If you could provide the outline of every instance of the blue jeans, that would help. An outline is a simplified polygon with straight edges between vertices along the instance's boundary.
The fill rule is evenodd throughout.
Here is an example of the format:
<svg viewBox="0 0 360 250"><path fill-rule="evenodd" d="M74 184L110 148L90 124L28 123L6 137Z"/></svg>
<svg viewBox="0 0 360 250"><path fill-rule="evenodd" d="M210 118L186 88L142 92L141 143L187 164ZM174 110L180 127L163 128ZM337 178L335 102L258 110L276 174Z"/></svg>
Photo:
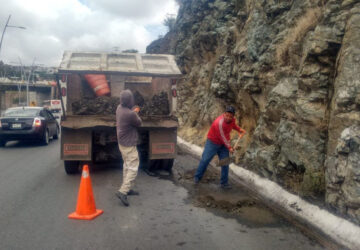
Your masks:
<svg viewBox="0 0 360 250"><path fill-rule="evenodd" d="M218 155L219 159L223 159L227 157L229 157L229 151L224 145L220 145L213 143L209 138L206 142L202 157L195 175L195 181L200 181L202 178L208 166L208 165L215 155L216 154ZM221 167L221 182L220 180L221 185L227 185L228 183L228 179L229 165L226 165Z"/></svg>

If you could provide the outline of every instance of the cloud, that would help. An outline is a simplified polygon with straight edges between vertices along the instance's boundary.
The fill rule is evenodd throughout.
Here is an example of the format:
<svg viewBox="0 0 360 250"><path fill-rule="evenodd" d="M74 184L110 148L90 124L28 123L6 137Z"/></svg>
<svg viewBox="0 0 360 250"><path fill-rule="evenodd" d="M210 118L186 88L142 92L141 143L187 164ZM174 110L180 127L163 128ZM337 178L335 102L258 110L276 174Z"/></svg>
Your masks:
<svg viewBox="0 0 360 250"><path fill-rule="evenodd" d="M19 61L19 56L24 64L31 64L35 57L37 63L54 66L58 66L64 50L112 51L116 46L120 50L135 49L144 52L147 45L161 34L163 34L165 29L162 23L167 14L177 14L177 6L174 0L134 0L130 1L118 0L63 0L59 1L51 0L34 0L30 1L22 0L0 0L0 27L4 27L9 14L11 14L10 25L26 26L26 30L14 28L7 28L0 53L0 59L8 63Z"/></svg>
<svg viewBox="0 0 360 250"><path fill-rule="evenodd" d="M100 10L104 11L111 14L115 16L121 16L131 20L143 23L152 24L162 22L166 14L177 14L173 12L176 8L176 4L175 1L161 0L150 0L146 1L142 0L120 0L116 1L112 0L85 0L86 5L91 9L95 11Z"/></svg>

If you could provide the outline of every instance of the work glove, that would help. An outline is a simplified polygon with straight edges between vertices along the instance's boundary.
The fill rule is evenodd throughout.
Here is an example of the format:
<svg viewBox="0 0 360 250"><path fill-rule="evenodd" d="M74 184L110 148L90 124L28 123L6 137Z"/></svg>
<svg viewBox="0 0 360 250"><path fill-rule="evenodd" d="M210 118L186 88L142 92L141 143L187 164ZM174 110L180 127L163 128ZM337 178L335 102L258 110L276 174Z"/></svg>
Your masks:
<svg viewBox="0 0 360 250"><path fill-rule="evenodd" d="M133 107L132 110L137 113L141 112L140 111L140 107L136 105L136 106Z"/></svg>

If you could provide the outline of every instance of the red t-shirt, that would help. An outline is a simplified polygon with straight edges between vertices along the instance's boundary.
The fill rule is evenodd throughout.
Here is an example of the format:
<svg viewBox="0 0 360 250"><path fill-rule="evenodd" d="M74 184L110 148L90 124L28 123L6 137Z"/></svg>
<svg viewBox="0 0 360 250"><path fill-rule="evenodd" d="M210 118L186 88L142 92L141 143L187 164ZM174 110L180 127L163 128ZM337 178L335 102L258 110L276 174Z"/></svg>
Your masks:
<svg viewBox="0 0 360 250"><path fill-rule="evenodd" d="M216 118L216 119L212 124L207 136L207 138L213 142L214 143L220 145L225 145L229 150L231 146L230 141L230 133L232 129L234 129L243 134L245 131L239 127L236 123L236 121L234 117L231 123L227 123L225 122L223 114Z"/></svg>

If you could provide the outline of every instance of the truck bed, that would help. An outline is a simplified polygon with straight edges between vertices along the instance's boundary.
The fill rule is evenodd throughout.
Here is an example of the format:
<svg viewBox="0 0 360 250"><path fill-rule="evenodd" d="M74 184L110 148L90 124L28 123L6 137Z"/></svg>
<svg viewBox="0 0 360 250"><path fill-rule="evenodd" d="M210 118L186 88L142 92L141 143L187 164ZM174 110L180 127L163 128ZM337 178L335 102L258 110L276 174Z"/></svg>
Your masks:
<svg viewBox="0 0 360 250"><path fill-rule="evenodd" d="M115 115L67 115L65 120L61 121L61 126L65 128L78 129L84 128L99 127L105 126L106 127L116 127L116 120ZM176 118L171 116L152 116L150 117L141 117L142 121L142 128L178 128L178 122Z"/></svg>

